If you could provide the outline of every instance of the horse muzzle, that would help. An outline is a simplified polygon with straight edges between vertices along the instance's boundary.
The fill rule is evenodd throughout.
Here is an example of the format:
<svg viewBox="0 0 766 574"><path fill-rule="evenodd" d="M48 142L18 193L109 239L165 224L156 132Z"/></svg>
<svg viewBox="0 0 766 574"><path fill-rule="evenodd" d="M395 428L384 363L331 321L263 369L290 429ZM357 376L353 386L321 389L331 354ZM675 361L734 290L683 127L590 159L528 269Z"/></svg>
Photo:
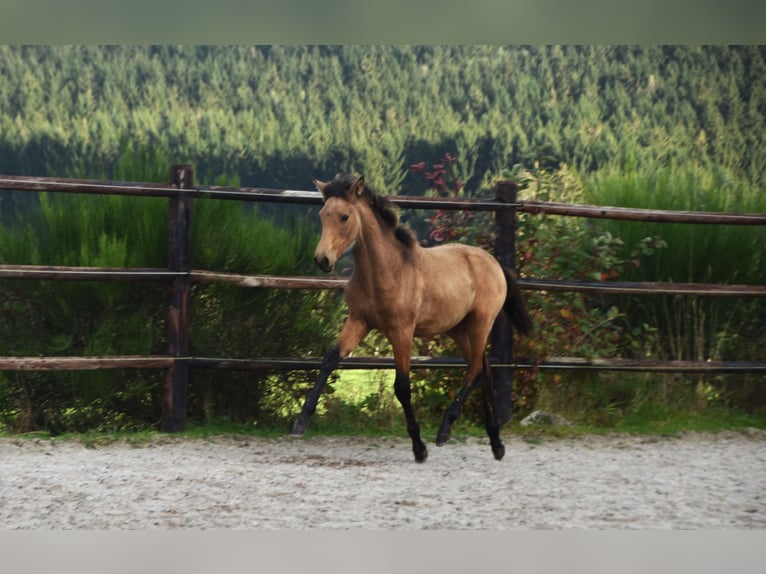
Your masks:
<svg viewBox="0 0 766 574"><path fill-rule="evenodd" d="M326 273L332 271L334 267L334 263L331 263L327 256L317 254L314 259L316 264L319 269Z"/></svg>

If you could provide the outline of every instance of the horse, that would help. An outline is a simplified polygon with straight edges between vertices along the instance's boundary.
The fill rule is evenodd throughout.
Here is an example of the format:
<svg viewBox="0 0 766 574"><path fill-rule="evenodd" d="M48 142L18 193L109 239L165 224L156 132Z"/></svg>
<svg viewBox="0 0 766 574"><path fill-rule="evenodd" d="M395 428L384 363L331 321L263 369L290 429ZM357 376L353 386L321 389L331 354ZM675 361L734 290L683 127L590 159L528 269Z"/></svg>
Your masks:
<svg viewBox="0 0 766 574"><path fill-rule="evenodd" d="M506 452L499 433L500 425L493 415L490 367L485 351L493 324L503 310L521 335L531 335L532 325L513 273L501 266L495 258L483 249L457 242L430 247L421 247L413 231L401 224L393 203L366 184L363 175L338 174L329 182L312 179L322 196L323 206L319 213L322 230L315 252L315 264L324 272L331 272L341 256L350 251L354 261L353 272L343 292L348 314L335 345L324 356L317 377L292 428L292 435L303 436L329 375L373 329L380 331L392 345L395 367L394 391L403 410L415 460L422 463L429 457L411 404L410 369L413 337L430 337L445 333L453 339L468 365L458 396L446 409L436 437L436 445L441 446L449 440L452 424L473 389L481 379L485 406L485 427L495 459L501 460Z"/></svg>

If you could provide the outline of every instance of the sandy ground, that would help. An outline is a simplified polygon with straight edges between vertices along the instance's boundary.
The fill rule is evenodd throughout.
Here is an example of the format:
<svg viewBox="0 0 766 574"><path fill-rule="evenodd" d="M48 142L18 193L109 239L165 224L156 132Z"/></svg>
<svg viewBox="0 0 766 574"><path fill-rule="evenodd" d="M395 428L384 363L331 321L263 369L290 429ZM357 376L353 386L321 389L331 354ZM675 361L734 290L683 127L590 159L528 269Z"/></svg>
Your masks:
<svg viewBox="0 0 766 574"><path fill-rule="evenodd" d="M329 437L268 439L248 437L185 439L163 436L137 445L124 441L93 447L74 441L0 439L0 529L583 529L753 529L766 527L766 431L753 430L744 433L684 434L672 437L596 436L528 441L518 437L506 438L507 457L495 462L485 439L469 439L439 447L429 445L429 460L423 465L414 462L408 440Z"/></svg>

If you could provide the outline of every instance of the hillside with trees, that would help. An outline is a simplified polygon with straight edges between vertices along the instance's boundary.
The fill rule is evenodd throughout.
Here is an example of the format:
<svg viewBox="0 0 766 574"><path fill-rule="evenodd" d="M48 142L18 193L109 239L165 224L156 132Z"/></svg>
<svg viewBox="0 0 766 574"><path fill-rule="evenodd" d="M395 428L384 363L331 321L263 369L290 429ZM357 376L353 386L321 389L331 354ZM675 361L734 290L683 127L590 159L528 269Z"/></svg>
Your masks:
<svg viewBox="0 0 766 574"><path fill-rule="evenodd" d="M127 148L156 148L173 161L193 162L204 179L224 174L238 177L243 185L310 186L310 176L357 170L391 193L416 191L405 169L412 162L435 159L448 150L460 158L460 175L470 191L486 176L544 153L579 170L693 164L726 172L732 177L760 185L766 176L766 48L759 46L724 47L664 46L472 46L264 46L260 47L198 46L1 46L0 51L0 174L61 175L75 171L110 177L118 157Z"/></svg>

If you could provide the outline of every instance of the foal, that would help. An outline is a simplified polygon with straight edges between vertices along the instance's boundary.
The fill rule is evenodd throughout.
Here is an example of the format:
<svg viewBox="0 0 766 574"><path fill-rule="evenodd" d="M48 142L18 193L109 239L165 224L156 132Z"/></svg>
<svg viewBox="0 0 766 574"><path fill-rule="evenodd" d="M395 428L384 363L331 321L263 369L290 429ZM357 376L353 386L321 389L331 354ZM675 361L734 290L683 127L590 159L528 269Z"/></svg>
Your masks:
<svg viewBox="0 0 766 574"><path fill-rule="evenodd" d="M344 293L349 312L336 345L324 357L319 374L293 426L292 434L303 435L310 415L314 413L323 388L330 374L374 328L382 332L392 345L395 364L395 394L403 409L415 459L424 462L428 454L412 409L409 372L413 336L425 337L446 333L455 341L468 366L462 387L454 401L446 410L436 438L436 445L442 445L449 439L452 425L462 405L476 384L482 379L486 412L485 424L495 458L500 461L505 451L499 435L500 426L493 415L490 372L485 350L494 321L503 308L520 334L530 334L532 325L524 306L520 291L510 272L502 268L495 258L480 248L455 243L429 248L421 248L412 232L400 225L392 203L369 188L361 176L339 175L329 182L313 181L323 197L324 205L319 213L323 231L315 253L315 262L322 271L330 272L343 254L350 250L354 260L354 270Z"/></svg>

